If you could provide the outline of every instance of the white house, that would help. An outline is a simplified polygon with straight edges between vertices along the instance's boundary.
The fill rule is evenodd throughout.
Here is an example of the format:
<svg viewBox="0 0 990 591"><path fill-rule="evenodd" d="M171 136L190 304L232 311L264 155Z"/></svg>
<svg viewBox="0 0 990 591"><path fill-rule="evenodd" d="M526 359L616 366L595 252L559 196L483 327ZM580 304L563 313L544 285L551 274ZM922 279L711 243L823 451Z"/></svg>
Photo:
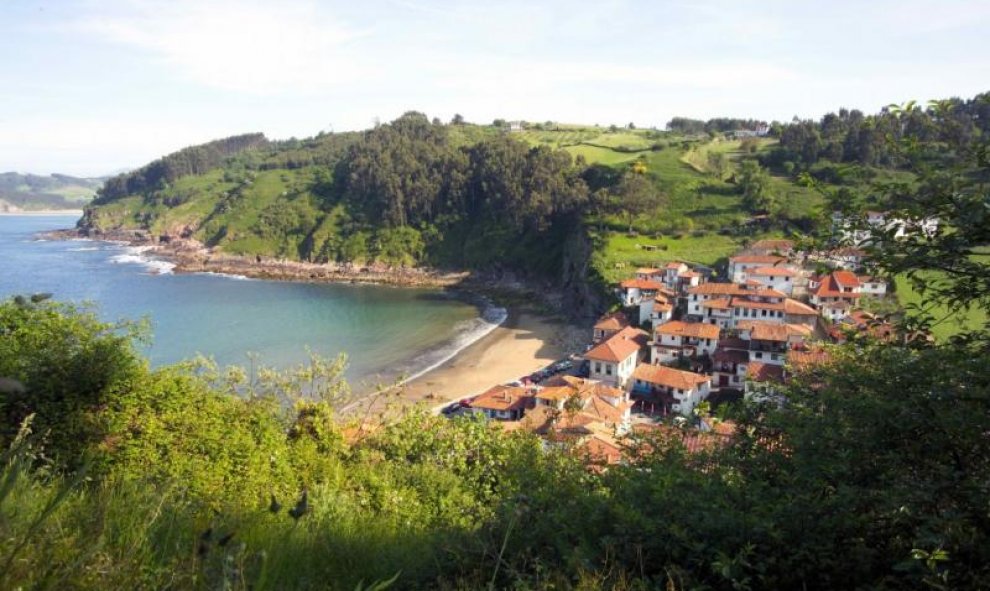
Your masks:
<svg viewBox="0 0 990 591"><path fill-rule="evenodd" d="M736 283L744 283L748 278L748 272L753 269L765 267L782 266L786 265L787 260L784 256L770 255L753 255L745 254L729 258L728 276L731 282Z"/></svg>
<svg viewBox="0 0 990 591"><path fill-rule="evenodd" d="M793 292L795 281L798 276L798 272L791 268L783 266L778 267L774 266L768 266L766 267L759 267L749 270L748 274L748 278L760 283L764 287L778 291L790 296Z"/></svg>
<svg viewBox="0 0 990 591"><path fill-rule="evenodd" d="M468 404L472 412L483 415L491 419L502 420L519 420L523 415L527 406L531 400L532 391L524 387L517 387L500 385L487 390Z"/></svg>
<svg viewBox="0 0 990 591"><path fill-rule="evenodd" d="M623 306L638 306L644 298L649 298L654 296L664 288L663 284L655 280L635 278L624 281L620 283L620 293Z"/></svg>
<svg viewBox="0 0 990 591"><path fill-rule="evenodd" d="M698 404L708 398L711 390L711 377L658 365L640 364L634 372L631 386L633 393L643 396L653 396L660 397L663 402L670 405L670 410L689 417Z"/></svg>
<svg viewBox="0 0 990 591"><path fill-rule="evenodd" d="M599 343L611 337L630 324L623 312L615 312L604 316L593 326L593 343Z"/></svg>
<svg viewBox="0 0 990 591"><path fill-rule="evenodd" d="M649 322L652 329L653 328L672 319L673 313L675 306L671 299L659 292L654 298L643 299L640 303L639 308L639 321L640 325Z"/></svg>
<svg viewBox="0 0 990 591"><path fill-rule="evenodd" d="M814 287L810 292L810 301L827 320L836 321L846 316L858 303L862 295L860 279L852 272L843 270L834 272L822 278L815 278Z"/></svg>
<svg viewBox="0 0 990 591"><path fill-rule="evenodd" d="M681 321L671 321L661 325L655 329L654 339L651 343L651 363L655 364L673 361L681 357L692 357L698 355L713 353L717 346L720 333L719 327L711 324L703 323L689 323Z"/></svg>
<svg viewBox="0 0 990 591"><path fill-rule="evenodd" d="M906 219L892 216L885 212L877 211L866 211L860 218L848 218L840 212L834 212L832 217L833 227L833 232L839 240L846 244L861 245L871 241L871 235L874 231L879 230L892 233L893 239L899 239L913 233L920 233L929 237L933 236L937 233L939 226L939 218L929 217L918 219Z"/></svg>
<svg viewBox="0 0 990 591"><path fill-rule="evenodd" d="M860 293L865 295L880 296L886 295L887 291L887 283L883 280L879 278L870 276L858 276L857 278L860 283Z"/></svg>
<svg viewBox="0 0 990 591"><path fill-rule="evenodd" d="M621 388L625 386L638 363L641 349L648 341L648 334L641 330L631 327L626 327L608 339L599 344L584 354L584 358L589 361L590 369L589 377L602 382L608 385Z"/></svg>

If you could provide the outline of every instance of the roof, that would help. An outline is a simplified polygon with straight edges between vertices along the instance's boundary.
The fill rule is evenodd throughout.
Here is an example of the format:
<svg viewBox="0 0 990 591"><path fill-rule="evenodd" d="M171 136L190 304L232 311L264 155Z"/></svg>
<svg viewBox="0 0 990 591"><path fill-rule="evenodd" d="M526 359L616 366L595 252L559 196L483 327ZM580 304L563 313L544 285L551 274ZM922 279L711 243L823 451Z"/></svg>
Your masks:
<svg viewBox="0 0 990 591"><path fill-rule="evenodd" d="M701 303L701 307L705 308L722 309L731 309L731 302L729 298L718 298L716 299L712 299Z"/></svg>
<svg viewBox="0 0 990 591"><path fill-rule="evenodd" d="M736 323L736 329L743 331L750 331L751 335L751 339L784 342L788 341L791 336L810 336L812 330L808 327L803 325L785 324L753 320L742 320Z"/></svg>
<svg viewBox="0 0 990 591"><path fill-rule="evenodd" d="M822 349L812 349L814 350L803 351L795 350L788 353L787 358L787 363L796 370L802 370L817 366L824 365L831 361L831 355L826 351Z"/></svg>
<svg viewBox="0 0 990 591"><path fill-rule="evenodd" d="M612 441L598 434L594 434L589 437L581 444L580 448L588 456L588 460L596 463L613 464L618 464L622 459L622 449Z"/></svg>
<svg viewBox="0 0 990 591"><path fill-rule="evenodd" d="M777 276L792 277L798 275L795 271L789 268L783 267L760 267L749 271L749 275L770 276Z"/></svg>
<svg viewBox="0 0 990 591"><path fill-rule="evenodd" d="M584 357L588 359L611 362L620 362L637 353L648 336L644 331L631 327L625 327L614 335L585 353Z"/></svg>
<svg viewBox="0 0 990 591"><path fill-rule="evenodd" d="M693 271L689 271L678 274L680 277L685 278L701 277L701 274Z"/></svg>
<svg viewBox="0 0 990 591"><path fill-rule="evenodd" d="M710 381L712 377L659 365L644 364L637 365L632 377L637 380L668 387L684 390L695 389L698 385Z"/></svg>
<svg viewBox="0 0 990 591"><path fill-rule="evenodd" d="M860 283L856 275L848 271L836 271L823 278L820 284L812 293L819 297L829 297L853 299L857 298L862 295L857 292L846 292L842 290L845 288L856 289L860 287Z"/></svg>
<svg viewBox="0 0 990 591"><path fill-rule="evenodd" d="M761 382L775 381L779 382L783 381L783 367L779 365L768 364L759 362L750 362L747 367L747 378L754 381Z"/></svg>
<svg viewBox="0 0 990 591"><path fill-rule="evenodd" d="M817 316L817 311L811 307L796 300L788 298L783 301L785 314L799 316L803 315L808 316Z"/></svg>
<svg viewBox="0 0 990 591"><path fill-rule="evenodd" d="M729 259L730 263L759 264L773 265L779 263L787 261L788 260L784 257L773 255L739 255Z"/></svg>
<svg viewBox="0 0 990 591"><path fill-rule="evenodd" d="M720 332L719 327L713 324L701 323L688 323L681 321L672 321L662 324L656 328L656 332L660 334L665 334L677 336L685 336L697 338L718 339Z"/></svg>
<svg viewBox="0 0 990 591"><path fill-rule="evenodd" d="M749 286L731 283L721 283L709 282L688 289L687 293L692 295L696 294L700 295L715 296L747 296L772 297L785 298L786 294L769 288L763 287L759 282L752 282Z"/></svg>
<svg viewBox="0 0 990 591"><path fill-rule="evenodd" d="M621 398L625 396L625 392L618 388L613 387L596 380L566 375L554 377L547 382L545 387L535 394L535 397L546 400L565 400L577 394L583 397L596 396L603 396L613 398Z"/></svg>
<svg viewBox="0 0 990 591"><path fill-rule="evenodd" d="M606 330L615 330L617 331L630 325L627 318L622 312L616 312L602 317L594 326L595 329Z"/></svg>
<svg viewBox="0 0 990 591"><path fill-rule="evenodd" d="M650 275L660 272L660 270L655 268L638 268L636 271L637 274Z"/></svg>
<svg viewBox="0 0 990 591"><path fill-rule="evenodd" d="M518 387L504 386L500 385L490 389L478 396L469 404L471 408L475 408L500 411L521 409L525 407L530 396L530 391L524 387Z"/></svg>
<svg viewBox="0 0 990 591"><path fill-rule="evenodd" d="M784 306L784 302L768 302L756 301L741 297L734 297L731 302L732 308L750 308L776 310L783 310Z"/></svg>
<svg viewBox="0 0 990 591"><path fill-rule="evenodd" d="M688 267L685 263L677 261L671 261L673 262L669 262L666 266L667 269L678 269L682 267Z"/></svg>
<svg viewBox="0 0 990 591"><path fill-rule="evenodd" d="M620 285L623 289L632 289L632 288L649 291L659 291L664 286L660 283L652 280L635 278L633 279L629 279L621 282Z"/></svg>
<svg viewBox="0 0 990 591"><path fill-rule="evenodd" d="M720 339L718 347L721 349L739 349L748 350L749 343L737 337L728 337Z"/></svg>

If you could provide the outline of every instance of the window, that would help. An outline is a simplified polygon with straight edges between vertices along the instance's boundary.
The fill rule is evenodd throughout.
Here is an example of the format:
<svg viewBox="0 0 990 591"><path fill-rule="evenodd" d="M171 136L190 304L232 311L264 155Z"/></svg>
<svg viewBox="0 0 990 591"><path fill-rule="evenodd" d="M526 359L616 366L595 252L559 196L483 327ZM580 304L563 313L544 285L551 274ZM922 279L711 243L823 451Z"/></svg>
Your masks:
<svg viewBox="0 0 990 591"><path fill-rule="evenodd" d="M602 364L599 362L595 362L595 372L600 374L602 371Z"/></svg>
<svg viewBox="0 0 990 591"><path fill-rule="evenodd" d="M775 360L774 361L778 360L779 356L778 354L771 354L771 360Z"/></svg>
<svg viewBox="0 0 990 591"><path fill-rule="evenodd" d="M756 352L755 355L756 359L762 359L763 357L763 353L761 352Z"/></svg>
<svg viewBox="0 0 990 591"><path fill-rule="evenodd" d="M605 374L611 376L612 374L612 365L610 364L605 364Z"/></svg>

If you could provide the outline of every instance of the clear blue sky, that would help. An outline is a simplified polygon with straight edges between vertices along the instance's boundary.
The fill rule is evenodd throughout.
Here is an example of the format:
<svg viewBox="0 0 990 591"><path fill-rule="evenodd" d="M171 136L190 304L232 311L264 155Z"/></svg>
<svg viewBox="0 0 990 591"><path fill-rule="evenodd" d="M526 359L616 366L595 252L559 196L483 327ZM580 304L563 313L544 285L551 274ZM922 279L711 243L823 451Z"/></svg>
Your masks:
<svg viewBox="0 0 990 591"><path fill-rule="evenodd" d="M402 0L350 2L306 0L3 0L0 5L0 171L96 175L136 166L181 147L240 132L262 131L272 138L305 137L323 130L358 130L413 109L448 120L455 112L476 123L501 118L662 127L673 116L738 116L785 120L795 116L815 118L843 106L872 112L891 102L972 95L990 89L990 1L890 0L809 2L732 0L540 2Z"/></svg>

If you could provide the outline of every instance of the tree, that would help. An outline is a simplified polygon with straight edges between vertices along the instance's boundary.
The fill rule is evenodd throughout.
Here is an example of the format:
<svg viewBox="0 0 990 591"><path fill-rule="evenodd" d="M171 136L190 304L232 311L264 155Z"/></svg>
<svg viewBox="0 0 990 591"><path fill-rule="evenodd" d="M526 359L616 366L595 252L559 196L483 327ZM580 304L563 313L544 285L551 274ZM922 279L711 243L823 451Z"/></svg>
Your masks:
<svg viewBox="0 0 990 591"><path fill-rule="evenodd" d="M728 159L724 153L715 151L709 151L707 155L707 160L708 166L715 178L720 180L724 177L728 167Z"/></svg>
<svg viewBox="0 0 990 591"><path fill-rule="evenodd" d="M743 207L752 212L770 212L775 204L775 196L773 192L769 175L755 160L745 160L740 167L738 178L738 184L742 197Z"/></svg>
<svg viewBox="0 0 990 591"><path fill-rule="evenodd" d="M630 171L623 175L616 189L617 201L615 205L625 214L631 234L635 218L656 208L661 204L660 194L644 175L634 173Z"/></svg>
<svg viewBox="0 0 990 591"><path fill-rule="evenodd" d="M465 121L462 115L458 114L456 114L452 117L451 124L456 125L462 125L466 122Z"/></svg>

